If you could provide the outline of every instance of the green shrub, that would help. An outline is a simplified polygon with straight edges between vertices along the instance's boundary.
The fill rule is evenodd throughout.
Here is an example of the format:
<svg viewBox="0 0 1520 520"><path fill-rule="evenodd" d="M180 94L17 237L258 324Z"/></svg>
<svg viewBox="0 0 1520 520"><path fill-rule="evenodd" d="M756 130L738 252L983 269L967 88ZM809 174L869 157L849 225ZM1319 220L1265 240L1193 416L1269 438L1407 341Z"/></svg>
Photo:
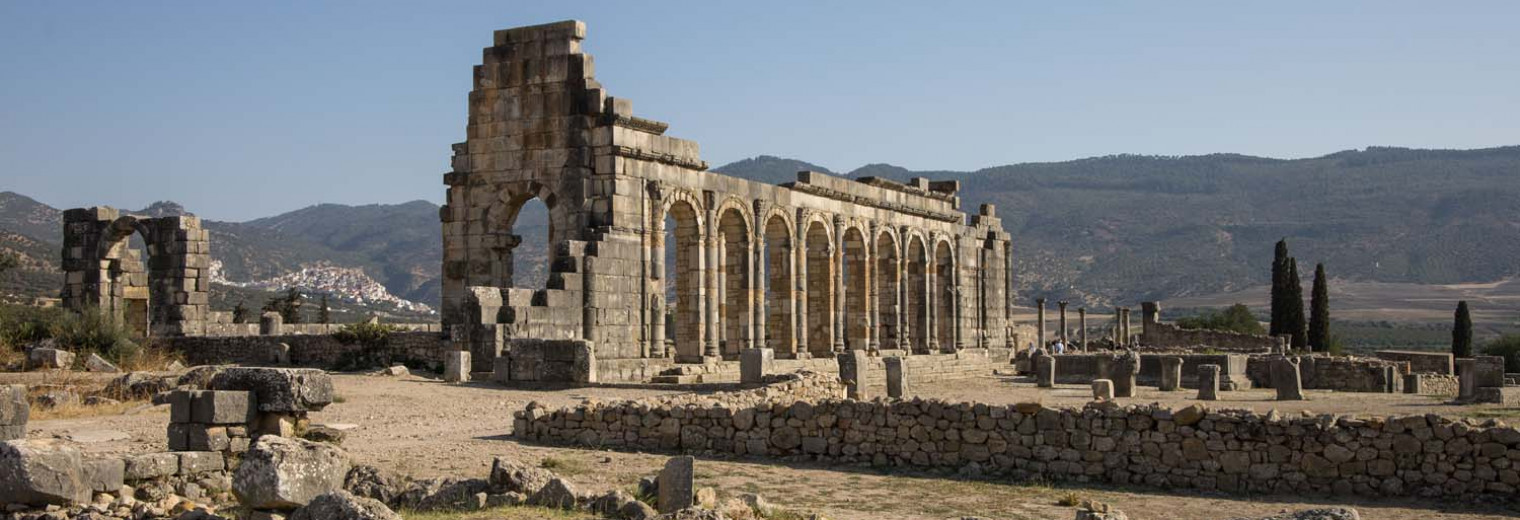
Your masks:
<svg viewBox="0 0 1520 520"><path fill-rule="evenodd" d="M52 324L65 316L69 312L60 308L45 308L22 305L0 304L0 346L16 350L29 343L52 337Z"/></svg>
<svg viewBox="0 0 1520 520"><path fill-rule="evenodd" d="M1520 371L1520 334L1507 334L1488 343L1482 348L1482 352L1487 355L1500 356L1505 357L1505 372L1515 373Z"/></svg>
<svg viewBox="0 0 1520 520"><path fill-rule="evenodd" d="M1238 332L1248 334L1265 334L1265 330L1246 305L1236 304L1223 310L1205 312L1201 314L1176 320L1176 325L1185 329L1201 329Z"/></svg>
<svg viewBox="0 0 1520 520"><path fill-rule="evenodd" d="M402 328L373 321L364 321L346 324L333 334L334 338L345 344L360 344L370 346L382 345L391 333L399 332Z"/></svg>
<svg viewBox="0 0 1520 520"><path fill-rule="evenodd" d="M132 340L132 333L126 325L112 316L95 309L87 309L78 313L59 308L43 308L15 305L0 306L0 341L7 350L17 350L29 343L52 338L62 347L75 352L94 352L117 364L133 360L142 353L142 347Z"/></svg>

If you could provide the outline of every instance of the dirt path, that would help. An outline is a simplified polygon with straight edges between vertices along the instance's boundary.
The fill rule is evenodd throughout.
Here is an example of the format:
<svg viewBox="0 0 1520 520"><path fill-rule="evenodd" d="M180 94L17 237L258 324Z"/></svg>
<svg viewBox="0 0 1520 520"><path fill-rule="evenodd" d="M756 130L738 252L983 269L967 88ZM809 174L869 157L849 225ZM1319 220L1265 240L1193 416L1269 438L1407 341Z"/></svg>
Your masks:
<svg viewBox="0 0 1520 520"><path fill-rule="evenodd" d="M513 413L535 400L552 407L574 404L586 399L612 400L670 393L665 391L634 389L575 389L553 390L507 389L488 384L450 385L419 377L393 378L344 374L333 377L342 401L313 416L314 422L356 424L344 446L357 460L420 477L437 476L486 477L492 457L507 456L526 461L550 461L557 471L585 489L630 488L639 477L656 473L669 455L613 452L526 445L509 438ZM715 486L725 493L758 492L777 505L796 510L820 512L840 520L894 518L935 520L971 514L1001 519L1070 519L1073 509L1055 504L1069 494L1111 502L1137 520L1165 519L1212 520L1328 505L1296 497L1233 497L1108 488L1055 487L1004 482L958 480L949 475L895 472L890 474L869 468L812 464L774 464L755 461L702 459L698 464L698 484ZM91 452L140 452L164 449L167 409L156 407L129 415L33 422L30 437L68 436L83 431L106 429L127 432L129 439L80 445ZM1335 502L1359 507L1364 518L1396 520L1513 518L1519 511L1496 506L1443 504L1433 510L1415 501L1351 502ZM1025 399L1041 392L997 377L922 387L917 392L997 402ZM1045 394L1045 402L1083 401L1074 386ZM1307 406L1356 407L1327 397Z"/></svg>

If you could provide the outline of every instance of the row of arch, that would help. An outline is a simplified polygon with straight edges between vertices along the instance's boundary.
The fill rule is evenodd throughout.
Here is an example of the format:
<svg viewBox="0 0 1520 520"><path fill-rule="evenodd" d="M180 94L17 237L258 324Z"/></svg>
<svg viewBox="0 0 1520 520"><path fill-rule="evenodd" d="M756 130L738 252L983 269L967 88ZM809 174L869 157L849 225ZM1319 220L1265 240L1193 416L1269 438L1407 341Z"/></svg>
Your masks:
<svg viewBox="0 0 1520 520"><path fill-rule="evenodd" d="M902 349L925 354L958 344L959 280L953 242L948 236L836 217L808 210L798 211L796 217L783 208L753 210L735 197L704 206L695 195L677 189L658 199L652 214L651 272L656 281L651 300L653 337L667 339L677 360L692 361L718 356L731 357L748 347L769 346L781 357L823 356L847 349ZM669 305L671 331L666 331L666 288L675 289ZM666 247L673 248L673 265L665 265ZM654 341L656 357L666 341Z"/></svg>

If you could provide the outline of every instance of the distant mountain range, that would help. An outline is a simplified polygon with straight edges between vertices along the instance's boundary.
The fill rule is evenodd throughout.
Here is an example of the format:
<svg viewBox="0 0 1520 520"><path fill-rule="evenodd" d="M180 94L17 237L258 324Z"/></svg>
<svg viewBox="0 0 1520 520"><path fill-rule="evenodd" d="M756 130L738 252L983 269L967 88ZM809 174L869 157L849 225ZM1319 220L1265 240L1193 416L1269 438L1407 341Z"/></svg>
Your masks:
<svg viewBox="0 0 1520 520"><path fill-rule="evenodd" d="M903 180L912 177L961 180L962 208L971 214L980 203L994 203L1013 237L1016 284L1022 302L1037 296L1068 299L1094 306L1225 292L1266 283L1274 241L1285 237L1302 265L1324 262L1332 277L1350 280L1421 283L1483 282L1520 276L1520 146L1472 150L1427 150L1379 147L1340 152L1316 158L1285 160L1230 154L1173 157L1120 155L1051 163L1029 163L965 171L914 171L887 164L871 164L840 175L853 178L872 176ZM355 206L326 204L242 223L207 221L214 256L230 281L270 280L316 266L361 269L397 297L434 306L439 301L440 233L437 204L415 200L404 204ZM0 248L20 253L24 268L0 276L0 293L56 294L60 211L18 194L0 192ZM714 168L718 172L768 183L791 182L799 170L831 171L801 160L761 156ZM524 285L542 285L546 229L542 210L519 217L528 265L516 271L531 273ZM183 212L175 203L158 203L144 211Z"/></svg>

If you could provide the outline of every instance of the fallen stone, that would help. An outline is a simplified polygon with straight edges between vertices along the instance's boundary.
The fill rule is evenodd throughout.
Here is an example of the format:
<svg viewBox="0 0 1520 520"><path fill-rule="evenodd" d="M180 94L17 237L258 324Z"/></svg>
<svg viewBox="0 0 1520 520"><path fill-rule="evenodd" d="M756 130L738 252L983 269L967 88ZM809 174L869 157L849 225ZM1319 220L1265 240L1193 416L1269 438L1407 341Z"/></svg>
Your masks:
<svg viewBox="0 0 1520 520"><path fill-rule="evenodd" d="M97 395L90 396L87 396L83 401L86 406L104 406L121 404L121 401L114 399Z"/></svg>
<svg viewBox="0 0 1520 520"><path fill-rule="evenodd" d="M407 367L403 365L395 365L382 370L378 374L378 375L398 377L409 375L409 371Z"/></svg>
<svg viewBox="0 0 1520 520"><path fill-rule="evenodd" d="M536 493L551 480L555 478L554 473L541 468L525 465L503 457L496 457L493 462L489 478L489 483L493 492L498 493L517 492L526 495L532 495Z"/></svg>
<svg viewBox="0 0 1520 520"><path fill-rule="evenodd" d="M116 378L106 385L105 394L116 398L128 400L146 398L173 389L178 378L159 376L145 372L131 372Z"/></svg>
<svg viewBox="0 0 1520 520"><path fill-rule="evenodd" d="M655 508L643 502L635 501L626 504L618 510L617 515L621 518L627 520L652 520L660 515Z"/></svg>
<svg viewBox="0 0 1520 520"><path fill-rule="evenodd" d="M658 492L657 509L662 513L671 513L691 507L694 503L694 458L690 456L679 456L669 459L659 474L657 488Z"/></svg>
<svg viewBox="0 0 1520 520"><path fill-rule="evenodd" d="M210 388L214 390L236 390L253 392L259 412L271 412L282 413L320 411L333 401L334 393L331 377L324 371L317 369L231 367L223 370L212 378Z"/></svg>
<svg viewBox="0 0 1520 520"><path fill-rule="evenodd" d="M481 479L432 478L412 482L396 501L401 508L422 511L453 510L469 510L478 509L480 505L476 495L486 492L489 488L488 481Z"/></svg>
<svg viewBox="0 0 1520 520"><path fill-rule="evenodd" d="M25 438L25 429L30 417L30 408L27 396L27 387L23 385L0 385L0 441Z"/></svg>
<svg viewBox="0 0 1520 520"><path fill-rule="evenodd" d="M228 366L222 365L203 365L191 368L177 379L176 386L191 389L206 389L214 377Z"/></svg>
<svg viewBox="0 0 1520 520"><path fill-rule="evenodd" d="M126 479L133 481L148 480L175 475L179 470L179 456L169 451L162 453L153 453L125 457L125 465Z"/></svg>
<svg viewBox="0 0 1520 520"><path fill-rule="evenodd" d="M32 370L49 369L67 369L73 366L76 357L74 353L59 349L46 347L39 347L31 350L28 354L28 368Z"/></svg>
<svg viewBox="0 0 1520 520"><path fill-rule="evenodd" d="M576 505L576 492L569 482L561 478L553 478L537 492L530 496L527 503L536 506L554 509L574 509Z"/></svg>
<svg viewBox="0 0 1520 520"><path fill-rule="evenodd" d="M374 499L387 504L393 504L406 489L406 484L403 479L398 476L372 466L364 465L356 465L346 474L343 489L355 495L366 498Z"/></svg>
<svg viewBox="0 0 1520 520"><path fill-rule="evenodd" d="M342 490L338 490L315 497L308 505L296 510L289 516L289 520L401 520L402 518L383 503L373 499L355 496Z"/></svg>
<svg viewBox="0 0 1520 520"><path fill-rule="evenodd" d="M310 427L305 431L302 437L309 441L322 442L337 445L341 445L346 437L346 434L342 431L331 427L318 425Z"/></svg>
<svg viewBox="0 0 1520 520"><path fill-rule="evenodd" d="M94 492L101 493L110 493L119 492L125 481L125 462L122 458L110 457L82 461L81 476L84 485Z"/></svg>
<svg viewBox="0 0 1520 520"><path fill-rule="evenodd" d="M83 444L89 444L109 442L129 439L132 437L126 432L115 430L98 429L100 430L86 430L70 431L65 434L65 437L72 441Z"/></svg>
<svg viewBox="0 0 1520 520"><path fill-rule="evenodd" d="M1265 517L1256 518L1255 520L1361 520L1358 511L1352 508L1321 508L1281 514ZM1253 520L1245 517L1237 517L1230 520Z"/></svg>
<svg viewBox="0 0 1520 520"><path fill-rule="evenodd" d="M27 504L35 506L58 505L89 502L92 490L85 484L82 473L82 459L79 451L58 441L40 440L16 440L0 442L0 504Z"/></svg>
<svg viewBox="0 0 1520 520"><path fill-rule="evenodd" d="M121 371L117 366L95 353L90 353L85 360L85 367L87 371L103 373L117 373Z"/></svg>
<svg viewBox="0 0 1520 520"><path fill-rule="evenodd" d="M221 391L201 391L193 393L190 403L190 422L217 425L245 425L255 420L255 406L252 392L220 390Z"/></svg>
<svg viewBox="0 0 1520 520"><path fill-rule="evenodd" d="M53 409L61 406L65 406L79 402L79 396L72 391L65 389L52 389L39 394L33 398L36 405L43 409Z"/></svg>
<svg viewBox="0 0 1520 520"><path fill-rule="evenodd" d="M259 438L245 455L233 476L233 491L243 506L256 509L289 510L306 505L318 496L337 490L341 490L350 467L346 454L340 449L330 445L302 440L268 435Z"/></svg>

